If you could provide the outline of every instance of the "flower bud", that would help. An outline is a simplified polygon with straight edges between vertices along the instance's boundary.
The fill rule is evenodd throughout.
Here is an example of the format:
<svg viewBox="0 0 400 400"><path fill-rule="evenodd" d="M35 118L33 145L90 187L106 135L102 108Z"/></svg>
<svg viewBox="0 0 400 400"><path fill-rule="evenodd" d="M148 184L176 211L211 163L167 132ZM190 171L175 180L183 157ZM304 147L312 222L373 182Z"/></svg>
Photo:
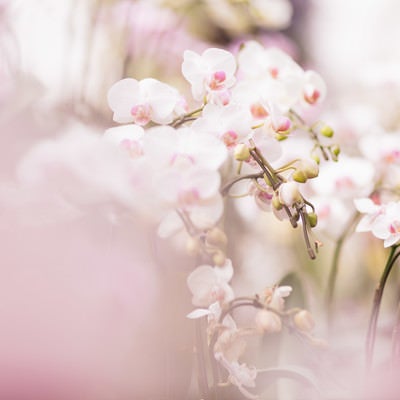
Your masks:
<svg viewBox="0 0 400 400"><path fill-rule="evenodd" d="M324 136L329 138L333 137L334 133L333 129L328 125L324 125L320 130L320 133Z"/></svg>
<svg viewBox="0 0 400 400"><path fill-rule="evenodd" d="M301 183L305 183L307 181L307 177L306 173L302 170L301 169L297 169L293 172L292 177L292 179L297 182Z"/></svg>
<svg viewBox="0 0 400 400"><path fill-rule="evenodd" d="M304 332L308 332L312 330L315 326L315 322L311 314L308 310L302 310L295 314L293 321L296 327L300 330Z"/></svg>
<svg viewBox="0 0 400 400"><path fill-rule="evenodd" d="M282 331L282 323L281 319L277 314L273 312L268 310L263 309L258 311L255 317L256 329L262 333L266 332L267 333L276 333Z"/></svg>
<svg viewBox="0 0 400 400"><path fill-rule="evenodd" d="M292 181L290 182L282 183L279 189L279 199L281 203L286 205L290 207L294 204L299 202L302 201L302 197L297 184L297 183Z"/></svg>
<svg viewBox="0 0 400 400"><path fill-rule="evenodd" d="M318 219L317 213L311 212L307 214L307 218L310 225L313 228L317 225Z"/></svg>
<svg viewBox="0 0 400 400"><path fill-rule="evenodd" d="M188 255L193 256L197 255L199 252L200 248L200 244L198 239L193 237L189 237L186 242L186 250L188 254Z"/></svg>
<svg viewBox="0 0 400 400"><path fill-rule="evenodd" d="M319 166L320 162L320 158L318 154L314 153L311 155L311 157Z"/></svg>
<svg viewBox="0 0 400 400"><path fill-rule="evenodd" d="M283 206L279 199L279 197L275 192L274 194L271 201L272 206L278 211L282 209L282 205Z"/></svg>
<svg viewBox="0 0 400 400"><path fill-rule="evenodd" d="M225 265L226 260L226 256L224 252L220 250L219 250L215 252L213 256L213 262L215 266L221 267L224 265Z"/></svg>
<svg viewBox="0 0 400 400"><path fill-rule="evenodd" d="M227 237L225 233L219 228L215 227L211 229L206 233L206 243L212 246L222 247L226 246L227 242Z"/></svg>
<svg viewBox="0 0 400 400"><path fill-rule="evenodd" d="M288 137L288 135L279 133L276 133L274 136L276 140L281 141L286 140Z"/></svg>
<svg viewBox="0 0 400 400"><path fill-rule="evenodd" d="M272 125L272 129L279 134L287 135L288 134L291 127L291 121L288 117L282 116L280 116L276 118L273 118Z"/></svg>
<svg viewBox="0 0 400 400"><path fill-rule="evenodd" d="M303 171L308 179L311 179L317 177L319 173L319 169L318 164L315 160L309 159L302 159L299 168Z"/></svg>
<svg viewBox="0 0 400 400"><path fill-rule="evenodd" d="M238 144L237 144L234 150L234 156L237 161L247 161L250 157L250 152L248 146L242 143Z"/></svg>
<svg viewBox="0 0 400 400"><path fill-rule="evenodd" d="M333 145L329 148L332 156L332 159L335 161L339 160L338 159L338 155L339 155L341 150L340 149L339 145L335 144L336 145Z"/></svg>

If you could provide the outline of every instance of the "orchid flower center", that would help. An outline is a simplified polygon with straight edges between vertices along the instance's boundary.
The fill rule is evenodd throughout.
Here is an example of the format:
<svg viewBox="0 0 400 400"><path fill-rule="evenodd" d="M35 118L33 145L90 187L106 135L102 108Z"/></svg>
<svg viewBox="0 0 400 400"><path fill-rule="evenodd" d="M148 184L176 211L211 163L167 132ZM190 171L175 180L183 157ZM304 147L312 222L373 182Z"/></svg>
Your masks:
<svg viewBox="0 0 400 400"><path fill-rule="evenodd" d="M310 86L306 88L304 92L304 98L306 102L312 105L316 103L320 97L321 95L321 94L318 90L313 87Z"/></svg>
<svg viewBox="0 0 400 400"><path fill-rule="evenodd" d="M216 301L222 302L223 301L225 297L225 293L223 289L220 286L216 285L211 289L210 295L214 303Z"/></svg>
<svg viewBox="0 0 400 400"><path fill-rule="evenodd" d="M340 190L351 189L355 187L354 182L350 177L346 176L336 180L335 185L337 190Z"/></svg>
<svg viewBox="0 0 400 400"><path fill-rule="evenodd" d="M195 160L191 155L184 153L176 153L172 155L172 156L169 163L171 166L175 166L183 167L195 164Z"/></svg>
<svg viewBox="0 0 400 400"><path fill-rule="evenodd" d="M229 130L222 135L222 139L225 144L228 148L231 148L235 146L237 142L238 137L237 133L232 130Z"/></svg>
<svg viewBox="0 0 400 400"><path fill-rule="evenodd" d="M269 70L270 74L273 79L277 79L279 72L278 68L276 67L271 67Z"/></svg>
<svg viewBox="0 0 400 400"><path fill-rule="evenodd" d="M391 234L399 234L400 232L400 221L398 220L396 220L392 222L389 227L389 230Z"/></svg>
<svg viewBox="0 0 400 400"><path fill-rule="evenodd" d="M199 202L200 196L200 195L197 189L193 188L189 189L181 190L178 195L178 201L181 206L185 208L185 207L189 207L194 205Z"/></svg>
<svg viewBox="0 0 400 400"><path fill-rule="evenodd" d="M267 192L263 191L259 190L261 191L258 191L257 196L261 201L269 204L271 202L273 195Z"/></svg>
<svg viewBox="0 0 400 400"><path fill-rule="evenodd" d="M130 113L131 111L131 114L134 118L134 122L137 124L142 126L147 124L151 119L151 106L148 104L139 104L132 107Z"/></svg>
<svg viewBox="0 0 400 400"><path fill-rule="evenodd" d="M224 88L224 83L226 79L226 73L223 71L217 71L212 75L211 80L209 84L210 89L213 90L219 90L223 88Z"/></svg>
<svg viewBox="0 0 400 400"><path fill-rule="evenodd" d="M255 103L250 106L250 110L253 117L257 119L262 119L266 118L269 114L267 110L259 103Z"/></svg>
<svg viewBox="0 0 400 400"><path fill-rule="evenodd" d="M142 155L143 155L143 150L141 145L138 141L127 139L123 139L120 143L120 145L123 149L127 151L129 155L133 158L136 158Z"/></svg>
<svg viewBox="0 0 400 400"><path fill-rule="evenodd" d="M276 120L272 122L272 126L275 131L278 132L286 132L290 129L291 125L291 123L290 119L286 117L281 116L277 118L276 119Z"/></svg>
<svg viewBox="0 0 400 400"><path fill-rule="evenodd" d="M384 155L384 160L388 163L392 164L393 163L399 163L400 161L400 150L398 150L397 149L389 152Z"/></svg>

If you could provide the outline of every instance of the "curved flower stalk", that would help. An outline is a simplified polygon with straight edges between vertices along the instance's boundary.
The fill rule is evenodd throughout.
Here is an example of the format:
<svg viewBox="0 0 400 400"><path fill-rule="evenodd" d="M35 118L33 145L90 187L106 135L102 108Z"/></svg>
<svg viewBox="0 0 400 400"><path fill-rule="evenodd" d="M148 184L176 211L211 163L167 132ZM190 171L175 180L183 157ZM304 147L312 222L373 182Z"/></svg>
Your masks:
<svg viewBox="0 0 400 400"><path fill-rule="evenodd" d="M379 142L372 152L371 145L372 136L368 136L361 141L360 147L366 157L375 163L376 171L375 186L368 197L355 198L354 203L357 211L361 214L361 218L356 227L356 232L370 232L377 238L383 240L383 248L390 248L390 252L375 293L368 328L366 343L366 362L367 370L371 370L379 311L386 284L390 274L400 254L398 250L400 239L400 201L397 182L400 171L399 155L400 151L398 132L383 134ZM396 351L395 345L392 352Z"/></svg>
<svg viewBox="0 0 400 400"><path fill-rule="evenodd" d="M368 329L366 339L366 364L367 372L371 369L372 365L375 342L376 333L377 327L377 323L382 299L386 283L390 273L397 260L400 255L400 253L398 250L398 245L391 246L392 247L378 285L375 292L372 309L369 321Z"/></svg>

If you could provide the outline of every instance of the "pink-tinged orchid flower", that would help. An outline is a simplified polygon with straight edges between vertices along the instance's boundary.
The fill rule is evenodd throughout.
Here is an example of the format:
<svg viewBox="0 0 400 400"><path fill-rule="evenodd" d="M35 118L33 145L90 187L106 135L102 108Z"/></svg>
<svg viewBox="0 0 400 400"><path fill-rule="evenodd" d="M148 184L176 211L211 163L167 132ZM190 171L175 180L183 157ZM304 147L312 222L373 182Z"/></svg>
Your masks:
<svg viewBox="0 0 400 400"><path fill-rule="evenodd" d="M354 199L354 203L358 211L364 214L362 218L359 222L356 228L356 232L365 232L372 231L374 223L380 215L384 214L385 210L385 206L378 204L374 203L372 199L368 198L362 198L358 199Z"/></svg>
<svg viewBox="0 0 400 400"><path fill-rule="evenodd" d="M181 97L178 91L172 87L155 79L147 78L140 81L130 78L126 78L115 83L109 90L107 99L110 107L114 113L113 117L114 121L121 123L127 123L132 122L143 126L152 121L159 124L167 124L173 121L175 108L180 107L181 101Z"/></svg>
<svg viewBox="0 0 400 400"><path fill-rule="evenodd" d="M202 135L204 133L211 134L223 142L228 149L232 149L239 143L243 142L251 133L252 118L250 112L244 108L237 105L231 104L222 107L222 106L214 104L207 104L204 108L202 116L193 123L192 127Z"/></svg>
<svg viewBox="0 0 400 400"><path fill-rule="evenodd" d="M247 387L255 388L255 380L257 376L257 369L254 367L249 367L244 363L240 363L236 360L230 361L227 360L222 353L216 353L215 358L225 367L229 374L228 379L233 385L237 386L240 391L246 398L251 399L258 399L259 397L249 392L246 388Z"/></svg>
<svg viewBox="0 0 400 400"><path fill-rule="evenodd" d="M193 305L203 307L208 307L215 302L224 303L231 301L234 297L233 290L229 284L229 282L232 278L233 274L233 269L231 261L228 259L223 267L212 267L208 265L202 265L198 267L188 276L187 281L188 286L193 296L192 301Z"/></svg>
<svg viewBox="0 0 400 400"><path fill-rule="evenodd" d="M142 139L144 135L144 130L141 126L133 124L126 125L110 128L105 131L104 138L107 141L115 144L120 147L128 153L131 158L136 158L143 155L143 150Z"/></svg>
<svg viewBox="0 0 400 400"><path fill-rule="evenodd" d="M400 241L400 202L391 202L385 205L384 212L376 217L372 224L372 233L378 238L384 240L384 247L389 247L395 244Z"/></svg>
<svg viewBox="0 0 400 400"><path fill-rule="evenodd" d="M225 104L229 103L229 94L228 89L234 85L236 81L235 75L236 67L236 62L234 56L229 52L225 50L216 48L209 48L200 55L187 49L184 53L184 60L182 64L182 72L184 77L191 85L193 98L198 101L203 101L206 96L209 101Z"/></svg>
<svg viewBox="0 0 400 400"><path fill-rule="evenodd" d="M326 89L326 84L320 75L314 71L310 70L304 73L304 77L303 96L305 103L310 105L314 105L322 102L326 95L327 87Z"/></svg>

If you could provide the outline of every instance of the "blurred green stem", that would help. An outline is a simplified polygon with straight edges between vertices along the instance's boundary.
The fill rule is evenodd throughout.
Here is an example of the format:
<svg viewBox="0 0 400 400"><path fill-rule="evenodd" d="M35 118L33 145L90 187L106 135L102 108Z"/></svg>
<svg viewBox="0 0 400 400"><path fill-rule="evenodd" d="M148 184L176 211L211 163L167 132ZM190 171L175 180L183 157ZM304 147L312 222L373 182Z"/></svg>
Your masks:
<svg viewBox="0 0 400 400"><path fill-rule="evenodd" d="M328 280L328 284L326 294L326 307L328 319L328 323L332 320L333 312L334 295L339 265L339 261L345 240L348 235L352 230L352 226L356 223L360 215L358 211L349 222L346 226L336 243L332 259L332 262Z"/></svg>
<svg viewBox="0 0 400 400"><path fill-rule="evenodd" d="M367 372L371 369L374 349L376 333L377 323L380 307L385 286L389 275L397 259L400 255L400 251L396 253L397 248L398 249L399 245L393 245L391 249L388 259L385 266L379 283L376 289L371 313L369 323L366 341L366 364Z"/></svg>
<svg viewBox="0 0 400 400"><path fill-rule="evenodd" d="M400 302L398 305L396 316L396 321L394 329L393 327L392 338L392 369L395 371L399 369L400 365Z"/></svg>

